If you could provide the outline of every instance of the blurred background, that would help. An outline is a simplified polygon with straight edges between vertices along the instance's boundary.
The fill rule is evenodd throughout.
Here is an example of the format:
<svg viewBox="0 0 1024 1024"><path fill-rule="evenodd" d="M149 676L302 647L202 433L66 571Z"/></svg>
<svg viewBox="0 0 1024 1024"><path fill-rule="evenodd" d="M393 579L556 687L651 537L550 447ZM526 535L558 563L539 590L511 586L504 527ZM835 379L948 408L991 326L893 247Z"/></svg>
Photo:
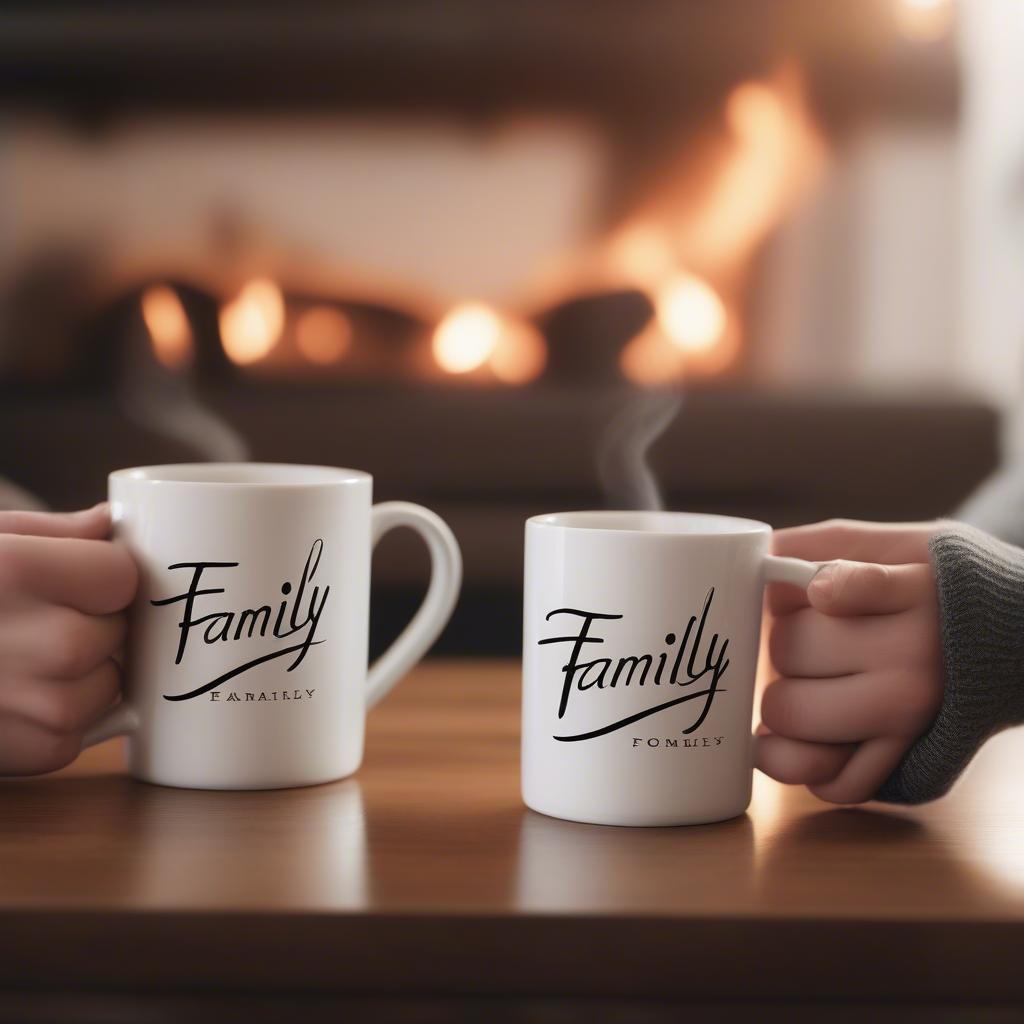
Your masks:
<svg viewBox="0 0 1024 1024"><path fill-rule="evenodd" d="M7 503L69 509L102 499L109 469L147 462L253 459L352 465L374 473L377 497L423 501L451 522L466 555L466 590L440 651L511 654L519 645L523 518L570 508L651 504L752 516L780 526L832 516L909 520L951 513L1004 458L1016 459L1015 411L1024 379L1024 118L1024 12L1017 0L574 0L213 3L197 6L166 3L7 3L0 15L0 462ZM427 561L414 539L389 536L375 558L374 646L395 632L418 601ZM648 441L654 478L642 472Z"/></svg>

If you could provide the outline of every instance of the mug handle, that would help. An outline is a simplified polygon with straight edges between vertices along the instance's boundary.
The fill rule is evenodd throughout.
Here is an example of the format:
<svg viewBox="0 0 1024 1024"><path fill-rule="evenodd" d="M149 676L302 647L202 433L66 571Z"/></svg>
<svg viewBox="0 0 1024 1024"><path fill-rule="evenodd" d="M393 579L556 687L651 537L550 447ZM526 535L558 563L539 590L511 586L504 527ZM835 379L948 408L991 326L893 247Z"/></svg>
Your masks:
<svg viewBox="0 0 1024 1024"><path fill-rule="evenodd" d="M132 733L138 728L139 722L137 714L132 707L122 700L107 712L85 732L82 743L82 749L93 746L108 739Z"/></svg>
<svg viewBox="0 0 1024 1024"><path fill-rule="evenodd" d="M765 555L762 564L762 578L764 583L778 582L791 584L805 589L817 573L826 563L822 562L811 562L796 558Z"/></svg>
<svg viewBox="0 0 1024 1024"><path fill-rule="evenodd" d="M382 536L391 529L406 526L412 528L422 536L430 551L432 574L426 596L413 618L387 651L376 660L367 673L367 704L372 706L385 696L396 683L424 654L447 623L459 594L462 572L461 554L456 540L449 527L436 514L421 506L405 502L388 502L375 505L371 511L371 543L375 546ZM110 710L85 733L82 745L83 749L117 736L132 733L138 726L137 713L123 701Z"/></svg>
<svg viewBox="0 0 1024 1024"><path fill-rule="evenodd" d="M431 578L427 592L417 612L396 640L369 668L367 679L367 708L371 707L380 701L412 666L421 659L445 626L455 605L460 589L462 574L462 560L458 544L451 530L441 518L426 508L412 503L395 501L376 504L371 511L371 534L373 547L387 531L400 527L408 527L420 534L428 548L431 560Z"/></svg>

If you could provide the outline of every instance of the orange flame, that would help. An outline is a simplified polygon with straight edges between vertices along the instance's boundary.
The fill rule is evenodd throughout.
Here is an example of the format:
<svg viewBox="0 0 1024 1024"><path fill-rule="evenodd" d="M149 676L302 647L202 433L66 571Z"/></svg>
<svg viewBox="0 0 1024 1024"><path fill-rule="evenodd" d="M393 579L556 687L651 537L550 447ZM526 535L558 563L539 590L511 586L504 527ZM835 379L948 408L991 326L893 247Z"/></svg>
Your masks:
<svg viewBox="0 0 1024 1024"><path fill-rule="evenodd" d="M624 349L620 365L626 377L640 384L664 384L690 371L704 374L721 372L735 357L741 340L738 320L729 313L729 296L739 285L754 251L808 187L823 165L824 149L806 102L799 68L786 65L769 79L739 83L727 96L722 112L727 133L723 143L707 150L707 162L694 161L695 147L691 146L635 218L609 241L606 266L626 281L651 295L656 319ZM705 179L694 173L694 166L711 171ZM703 278L681 268L700 268Z"/></svg>
<svg viewBox="0 0 1024 1024"><path fill-rule="evenodd" d="M896 0L895 15L897 24L902 32L907 38L916 42L930 42L943 37L951 29L954 18L954 7L953 0Z"/></svg>
<svg viewBox="0 0 1024 1024"><path fill-rule="evenodd" d="M627 379L641 386L660 386L681 378L684 365L684 356L679 348L669 343L656 325L649 325L646 329L632 339L623 350L620 357L620 368Z"/></svg>
<svg viewBox="0 0 1024 1024"><path fill-rule="evenodd" d="M281 336L284 324L284 301L279 286L267 279L255 279L243 287L236 298L221 308L219 319L222 346L229 359L239 365L254 363L264 358L273 348Z"/></svg>
<svg viewBox="0 0 1024 1024"><path fill-rule="evenodd" d="M733 267L748 256L778 222L818 168L821 144L805 104L801 80L795 68L788 68L771 81L753 81L740 84L728 95L724 114L735 139L733 149L696 214L683 231L686 247L700 254L705 266Z"/></svg>
<svg viewBox="0 0 1024 1024"><path fill-rule="evenodd" d="M659 289L655 298L656 315L659 325L669 340L683 351L703 352L714 348L724 335L727 317L725 306L717 293L708 283L693 275L682 272L671 278Z"/></svg>
<svg viewBox="0 0 1024 1024"><path fill-rule="evenodd" d="M620 356L620 368L627 379L640 386L659 386L678 381L688 374L708 376L723 372L734 362L740 350L740 335L731 318L727 318L720 336L707 348L685 350L661 330L656 320L626 345Z"/></svg>
<svg viewBox="0 0 1024 1024"><path fill-rule="evenodd" d="M349 317L339 309L329 306L314 306L302 313L295 325L295 340L298 348L309 362L319 365L327 365L339 361L349 349L352 340L353 328Z"/></svg>
<svg viewBox="0 0 1024 1024"><path fill-rule="evenodd" d="M447 372L453 374L469 373L481 367L490 359L498 344L501 335L502 323L498 313L490 307L481 303L467 303L455 307L447 313L437 326L433 338L433 354L438 365Z"/></svg>
<svg viewBox="0 0 1024 1024"><path fill-rule="evenodd" d="M547 361L546 346L538 331L531 324L501 312L483 303L474 302L461 304L451 309L438 324L433 335L432 348L435 361L440 368L449 374L466 374L487 366L499 381L515 385L526 383L540 375Z"/></svg>
<svg viewBox="0 0 1024 1024"><path fill-rule="evenodd" d="M147 289L141 297L141 308L143 319L150 337L154 355L161 364L171 370L180 370L189 364L193 357L193 337L191 327L179 297L172 288L160 285Z"/></svg>
<svg viewBox="0 0 1024 1024"><path fill-rule="evenodd" d="M527 322L505 318L501 335L488 363L496 378L504 383L512 385L522 385L539 377L547 364L547 350L545 342L535 327Z"/></svg>

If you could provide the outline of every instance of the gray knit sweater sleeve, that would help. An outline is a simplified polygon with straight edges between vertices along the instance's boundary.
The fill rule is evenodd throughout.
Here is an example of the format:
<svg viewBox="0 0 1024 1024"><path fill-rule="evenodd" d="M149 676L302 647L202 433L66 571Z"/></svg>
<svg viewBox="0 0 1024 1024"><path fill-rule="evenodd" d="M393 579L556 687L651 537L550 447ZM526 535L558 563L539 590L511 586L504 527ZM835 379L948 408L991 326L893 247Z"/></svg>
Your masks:
<svg viewBox="0 0 1024 1024"><path fill-rule="evenodd" d="M933 538L930 548L937 583L945 673L945 693L941 709L927 732L914 744L874 798L892 803L917 804L945 795L985 740L1004 728L1024 722L1024 550L1002 542L972 527L950 522Z"/></svg>

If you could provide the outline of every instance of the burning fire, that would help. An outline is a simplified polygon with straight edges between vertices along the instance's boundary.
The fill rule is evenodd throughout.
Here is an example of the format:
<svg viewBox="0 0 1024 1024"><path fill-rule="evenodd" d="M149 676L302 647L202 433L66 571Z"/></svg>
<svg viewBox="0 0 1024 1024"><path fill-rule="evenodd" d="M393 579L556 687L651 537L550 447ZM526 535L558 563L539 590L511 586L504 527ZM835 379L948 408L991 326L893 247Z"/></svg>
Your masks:
<svg viewBox="0 0 1024 1024"><path fill-rule="evenodd" d="M941 38L951 29L954 16L954 7L953 0L896 0L895 12L897 24L906 37L917 42L928 42Z"/></svg>
<svg viewBox="0 0 1024 1024"><path fill-rule="evenodd" d="M470 303L456 306L437 325L433 338L433 352L438 365L449 374L462 374L472 372L487 362L497 347L502 327L499 315L491 307L478 303Z"/></svg>
<svg viewBox="0 0 1024 1024"><path fill-rule="evenodd" d="M177 371L188 365L193 357L193 339L191 327L178 295L172 288L161 285L148 288L141 297L142 316L150 337L154 354L159 362L168 369Z"/></svg>
<svg viewBox="0 0 1024 1024"><path fill-rule="evenodd" d="M280 289L272 280L260 278L247 283L234 299L221 309L219 319L221 340L225 353L231 361L239 365L251 364L264 358L279 340L284 326L284 300Z"/></svg>
<svg viewBox="0 0 1024 1024"><path fill-rule="evenodd" d="M315 306L302 313L295 325L295 341L299 350L309 362L319 365L328 365L339 361L351 346L353 330L350 319L339 309L329 306Z"/></svg>
<svg viewBox="0 0 1024 1024"><path fill-rule="evenodd" d="M666 343L665 337L653 323L630 341L621 353L620 368L624 376L635 384L652 387L668 384L681 377L685 360L681 349Z"/></svg>
<svg viewBox="0 0 1024 1024"><path fill-rule="evenodd" d="M770 79L742 82L729 93L722 109L726 134L712 175L697 188L686 163L680 163L643 211L611 240L608 252L612 266L630 283L651 295L656 320L626 346L620 363L624 374L638 384L663 384L681 376L684 370L706 374L721 372L739 351L738 317L731 313L751 255L781 220L820 169L824 150L807 107L798 68L786 65ZM694 151L688 150L685 158L692 163Z"/></svg>
<svg viewBox="0 0 1024 1024"><path fill-rule="evenodd" d="M419 345L413 358L418 370L518 386L539 377L548 359L547 344L533 323L535 314L584 291L636 288L649 297L655 316L623 349L619 365L626 378L642 385L671 384L685 374L716 374L727 368L741 346L741 295L753 254L805 190L823 164L824 149L806 101L801 73L795 65L783 65L773 76L738 83L725 98L715 125L697 140L687 139L679 158L624 225L577 258L546 269L527 305L509 311L478 300L454 305L437 321L428 345ZM259 371L275 372L285 366L328 367L344 360L353 346L353 322L340 307L324 303L306 309L287 321L282 289L268 278L255 278L222 306L219 316L221 343L228 358L237 365L261 364ZM191 358L195 342L177 294L160 286L143 295L143 312L157 358L168 367L181 367ZM952 0L890 0L900 18L944 18L952 9ZM415 308L415 321L431 316L433 300L403 294L395 304Z"/></svg>
<svg viewBox="0 0 1024 1024"><path fill-rule="evenodd" d="M620 368L627 379L643 386L665 386L682 379L684 374L715 375L727 369L739 353L739 333L731 321L726 321L722 332L711 345L701 350L686 350L668 340L656 319L626 345L620 357Z"/></svg>
<svg viewBox="0 0 1024 1024"><path fill-rule="evenodd" d="M669 341L683 351L702 352L712 349L722 339L727 321L726 309L720 297L708 283L691 274L680 272L666 282L658 291L655 302L657 321Z"/></svg>
<svg viewBox="0 0 1024 1024"><path fill-rule="evenodd" d="M795 67L785 67L772 80L746 82L736 86L725 101L725 119L733 137L733 148L694 219L689 222L686 243L710 267L733 268L745 260L785 214L817 169L821 145L805 102L801 79Z"/></svg>
<svg viewBox="0 0 1024 1024"><path fill-rule="evenodd" d="M547 350L545 342L535 327L525 322L505 318L502 331L490 359L490 367L495 376L504 383L512 385L521 385L536 379L543 371L547 361Z"/></svg>
<svg viewBox="0 0 1024 1024"><path fill-rule="evenodd" d="M468 374L487 365L498 380L508 384L522 384L534 379L543 371L547 357L545 343L535 328L526 322L502 313L483 303L465 303L452 308L438 324L433 335L432 350L435 361L441 369L450 374Z"/></svg>

